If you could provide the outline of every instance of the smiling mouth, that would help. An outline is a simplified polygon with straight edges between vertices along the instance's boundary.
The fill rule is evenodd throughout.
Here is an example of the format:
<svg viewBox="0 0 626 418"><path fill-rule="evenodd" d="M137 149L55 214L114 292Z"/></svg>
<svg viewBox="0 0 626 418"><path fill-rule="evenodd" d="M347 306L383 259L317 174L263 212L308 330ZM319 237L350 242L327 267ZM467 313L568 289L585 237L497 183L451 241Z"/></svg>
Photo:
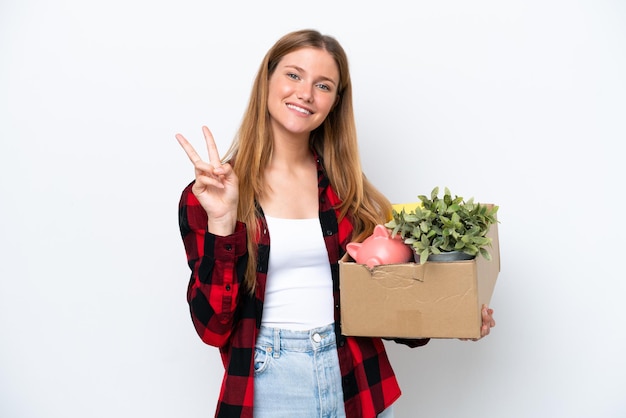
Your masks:
<svg viewBox="0 0 626 418"><path fill-rule="evenodd" d="M307 115L312 115L310 114L314 113L304 108L291 104L287 104L287 107L300 113Z"/></svg>

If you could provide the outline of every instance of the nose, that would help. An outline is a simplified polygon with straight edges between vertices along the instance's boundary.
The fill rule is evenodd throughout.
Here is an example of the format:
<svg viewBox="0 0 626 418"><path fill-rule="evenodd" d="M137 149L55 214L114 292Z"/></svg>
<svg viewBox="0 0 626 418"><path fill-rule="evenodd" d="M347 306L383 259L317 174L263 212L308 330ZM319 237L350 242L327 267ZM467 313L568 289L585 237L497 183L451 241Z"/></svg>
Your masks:
<svg viewBox="0 0 626 418"><path fill-rule="evenodd" d="M297 96L299 99L310 103L313 99L313 86L306 83L302 83L299 87L297 91Z"/></svg>

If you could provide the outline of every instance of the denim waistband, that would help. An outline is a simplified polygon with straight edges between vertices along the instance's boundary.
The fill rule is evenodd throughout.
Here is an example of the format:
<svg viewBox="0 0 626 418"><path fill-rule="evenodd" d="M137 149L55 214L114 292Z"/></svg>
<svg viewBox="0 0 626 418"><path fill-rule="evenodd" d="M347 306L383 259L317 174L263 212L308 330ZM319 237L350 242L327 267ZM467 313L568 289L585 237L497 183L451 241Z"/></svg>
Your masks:
<svg viewBox="0 0 626 418"><path fill-rule="evenodd" d="M336 344L336 340L334 328L334 323L328 325L307 330L291 330L261 326L257 339L257 345L274 347L274 351L284 350L304 352L311 351L315 351Z"/></svg>

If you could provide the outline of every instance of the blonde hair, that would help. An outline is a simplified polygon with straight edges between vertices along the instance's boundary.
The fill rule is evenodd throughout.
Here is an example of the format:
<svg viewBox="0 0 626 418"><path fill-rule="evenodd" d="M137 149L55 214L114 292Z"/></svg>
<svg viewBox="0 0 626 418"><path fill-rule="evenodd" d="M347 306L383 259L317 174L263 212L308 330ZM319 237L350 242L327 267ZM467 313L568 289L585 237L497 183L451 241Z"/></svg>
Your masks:
<svg viewBox="0 0 626 418"><path fill-rule="evenodd" d="M350 216L354 229L351 241L361 241L373 232L375 225L390 220L391 206L387 198L374 187L363 174L359 154L352 100L352 89L347 57L343 49L336 39L314 30L301 30L287 34L278 40L266 54L257 73L247 109L236 137L223 160L231 162L239 180L239 192L238 219L247 225L249 259L244 283L244 287L253 292L256 284L258 212L256 199L264 190L264 170L268 163L273 150L273 143L268 106L269 80L283 56L303 47L312 47L325 50L333 57L338 67L340 78L337 103L326 119L310 136L310 146L321 156L332 187L342 201L338 208L340 221L344 216Z"/></svg>

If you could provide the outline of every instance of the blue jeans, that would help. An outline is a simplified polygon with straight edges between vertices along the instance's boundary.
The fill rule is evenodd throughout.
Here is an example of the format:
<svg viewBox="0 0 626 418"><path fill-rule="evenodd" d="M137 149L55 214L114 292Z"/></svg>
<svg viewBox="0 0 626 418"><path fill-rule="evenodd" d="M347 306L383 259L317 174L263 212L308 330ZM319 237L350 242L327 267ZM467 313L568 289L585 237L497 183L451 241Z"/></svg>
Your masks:
<svg viewBox="0 0 626 418"><path fill-rule="evenodd" d="M254 418L345 418L344 403L334 329L334 324L325 326L305 331L298 331L261 327L255 347ZM378 417L393 418L393 410L389 408Z"/></svg>

